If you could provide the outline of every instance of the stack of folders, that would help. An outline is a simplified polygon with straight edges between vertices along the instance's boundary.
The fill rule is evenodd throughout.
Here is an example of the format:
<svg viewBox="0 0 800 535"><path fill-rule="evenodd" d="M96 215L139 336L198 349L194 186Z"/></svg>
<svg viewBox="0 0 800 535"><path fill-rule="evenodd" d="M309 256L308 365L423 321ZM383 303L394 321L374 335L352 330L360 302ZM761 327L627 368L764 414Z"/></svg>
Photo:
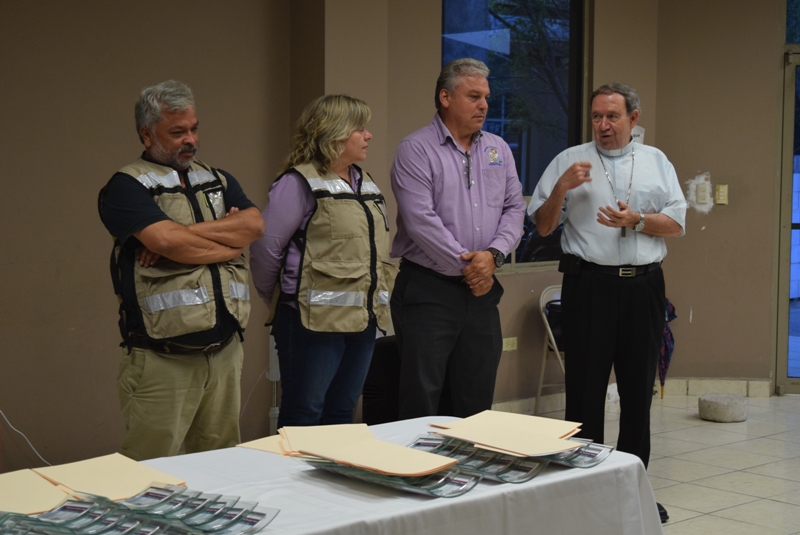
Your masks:
<svg viewBox="0 0 800 535"><path fill-rule="evenodd" d="M264 507L254 502L240 501L238 497L204 493L187 489L175 478L119 455L115 454L76 463L33 470L24 470L0 475L0 485L9 491L0 495L0 535L188 535L200 535L211 532L217 535L245 535L259 531L274 519L280 510ZM79 492L75 488L87 488L93 493Z"/></svg>
<svg viewBox="0 0 800 535"><path fill-rule="evenodd" d="M279 430L280 435L242 444L241 447L263 450L294 457L319 469L402 490L440 497L453 497L462 495L472 489L481 479L480 475L464 475L456 466L458 460L378 440L365 424L344 424L338 425L307 427L285 427Z"/></svg>
<svg viewBox="0 0 800 535"><path fill-rule="evenodd" d="M411 446L443 455L460 457L460 464L481 466L481 460L486 460L489 452L501 455L493 459L501 464L514 458L547 461L571 467L589 468L600 463L614 450L611 446L595 444L588 440L573 438L580 430L580 423L533 416L488 410L465 419L430 425L436 429L434 437L428 437L427 446L421 436L415 442L423 445Z"/></svg>

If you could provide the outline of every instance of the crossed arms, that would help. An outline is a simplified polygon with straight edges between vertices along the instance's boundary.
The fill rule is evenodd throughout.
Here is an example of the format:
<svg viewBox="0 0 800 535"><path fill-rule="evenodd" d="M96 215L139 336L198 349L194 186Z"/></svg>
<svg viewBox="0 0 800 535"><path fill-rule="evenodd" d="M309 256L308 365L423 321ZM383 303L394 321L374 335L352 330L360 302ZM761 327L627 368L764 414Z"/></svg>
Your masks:
<svg viewBox="0 0 800 535"><path fill-rule="evenodd" d="M260 211L254 206L243 210L233 207L224 218L214 221L208 221L185 226L170 220L164 220L154 223L133 234L144 246L137 254L137 259L143 267L152 266L161 255L175 262L189 264L209 264L228 261L241 255L244 248L264 234L264 226Z"/></svg>

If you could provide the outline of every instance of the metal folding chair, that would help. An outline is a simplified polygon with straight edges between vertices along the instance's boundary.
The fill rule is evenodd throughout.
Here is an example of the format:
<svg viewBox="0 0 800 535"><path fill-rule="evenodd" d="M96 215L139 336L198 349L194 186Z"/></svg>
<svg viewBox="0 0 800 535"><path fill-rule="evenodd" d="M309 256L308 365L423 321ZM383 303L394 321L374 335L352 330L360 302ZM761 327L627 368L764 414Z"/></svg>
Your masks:
<svg viewBox="0 0 800 535"><path fill-rule="evenodd" d="M563 350L559 349L557 342L549 321L546 308L547 303L553 300L559 300L561 296L561 285L555 285L545 288L542 292L540 298L540 314L542 318L546 334L543 345L543 349L539 379L534 408L534 414L538 414L543 387L552 386L557 386L563 383L544 383L546 365L548 358L553 358L557 359L563 373L565 374L564 357Z"/></svg>

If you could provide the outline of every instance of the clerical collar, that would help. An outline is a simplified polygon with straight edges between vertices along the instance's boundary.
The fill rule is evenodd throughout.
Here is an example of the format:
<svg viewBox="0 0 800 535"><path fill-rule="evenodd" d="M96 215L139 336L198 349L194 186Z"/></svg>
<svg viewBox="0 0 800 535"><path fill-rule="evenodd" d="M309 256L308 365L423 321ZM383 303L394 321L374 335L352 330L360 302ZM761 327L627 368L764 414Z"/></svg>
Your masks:
<svg viewBox="0 0 800 535"><path fill-rule="evenodd" d="M622 155L628 154L633 148L633 141L631 140L627 145L619 149L607 150L602 148L596 144L596 147L599 152L605 156L610 157L616 157Z"/></svg>

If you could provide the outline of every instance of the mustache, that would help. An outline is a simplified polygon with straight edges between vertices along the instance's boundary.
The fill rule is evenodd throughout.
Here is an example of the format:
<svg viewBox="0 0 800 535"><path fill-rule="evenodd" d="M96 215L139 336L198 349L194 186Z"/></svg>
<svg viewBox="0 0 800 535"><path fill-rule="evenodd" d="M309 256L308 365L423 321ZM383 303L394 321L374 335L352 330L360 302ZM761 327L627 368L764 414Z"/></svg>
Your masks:
<svg viewBox="0 0 800 535"><path fill-rule="evenodd" d="M197 152L200 146L192 144L194 145L185 145L179 150L179 154L189 153L193 153L193 154Z"/></svg>

